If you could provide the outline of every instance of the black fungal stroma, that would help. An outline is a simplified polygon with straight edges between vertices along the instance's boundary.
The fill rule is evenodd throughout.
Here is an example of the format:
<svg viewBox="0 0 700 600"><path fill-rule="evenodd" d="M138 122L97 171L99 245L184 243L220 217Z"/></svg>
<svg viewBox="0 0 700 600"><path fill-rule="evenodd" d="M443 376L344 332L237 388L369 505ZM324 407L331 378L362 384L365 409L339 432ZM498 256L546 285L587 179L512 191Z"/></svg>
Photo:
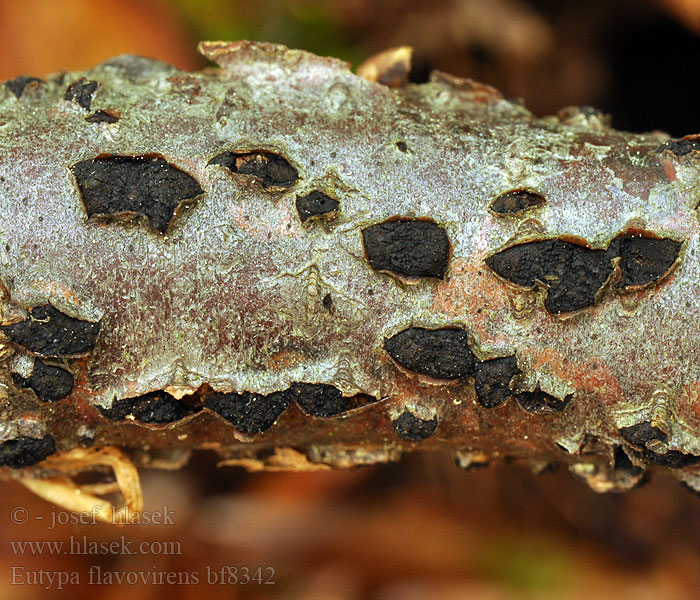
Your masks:
<svg viewBox="0 0 700 600"><path fill-rule="evenodd" d="M196 180L186 173L172 166L162 158L151 156L106 156L77 163L71 169L77 181L88 216L99 215L144 215L155 230L164 233L178 208L185 200L193 199L202 194L202 190Z"/></svg>
<svg viewBox="0 0 700 600"><path fill-rule="evenodd" d="M231 422L236 429L245 433L261 433L272 427L278 420L293 400L305 414L314 417L327 418L337 416L359 407L376 402L375 398L363 394L347 397L343 396L340 390L329 384L294 382L288 389L266 395L257 394L249 392L235 393L214 393L205 399L204 406Z"/></svg>
<svg viewBox="0 0 700 600"><path fill-rule="evenodd" d="M290 396L306 414L319 417L329 417L337 415L347 411L349 407L350 398L343 396L340 390L331 385L325 384L293 383L289 390Z"/></svg>
<svg viewBox="0 0 700 600"><path fill-rule="evenodd" d="M564 410L574 396L569 394L562 400L537 388L533 391L523 391L515 394L516 399L521 407L528 412L535 414L544 413L560 412Z"/></svg>
<svg viewBox="0 0 700 600"><path fill-rule="evenodd" d="M255 434L264 432L272 427L288 407L290 400L289 393L285 391L264 395L247 392L240 393L216 393L207 397L204 404L206 408L215 412L225 419L232 423L236 430L245 433Z"/></svg>
<svg viewBox="0 0 700 600"><path fill-rule="evenodd" d="M68 86L64 96L65 100L75 102L88 111L91 105L94 92L97 90L98 84L96 81L89 81L83 78Z"/></svg>
<svg viewBox="0 0 700 600"><path fill-rule="evenodd" d="M670 151L677 156L684 156L689 154L694 151L696 152L700 152L700 139L692 138L691 139L669 140L660 145L656 152L662 152L666 150Z"/></svg>
<svg viewBox="0 0 700 600"><path fill-rule="evenodd" d="M412 277L426 277L443 278L447 269L449 254L449 242L445 230L433 222L413 219L396 219L370 226L362 231L365 252L371 267L377 271L387 271L397 274Z"/></svg>
<svg viewBox="0 0 700 600"><path fill-rule="evenodd" d="M66 397L72 392L74 381L72 374L64 369L56 366L48 365L37 358L34 362L33 369L30 377L26 378L14 373L12 375L14 383L19 387L32 389L42 401L49 402L57 401Z"/></svg>
<svg viewBox="0 0 700 600"><path fill-rule="evenodd" d="M476 360L468 344L468 335L466 330L457 328L431 329L415 327L410 327L391 337L384 340L384 348L395 361L406 368L421 374L440 379L451 380L470 377L474 372Z"/></svg>
<svg viewBox="0 0 700 600"><path fill-rule="evenodd" d="M44 81L38 78L29 76L20 76L6 82L5 83L6 88L19 99L22 95L25 89L30 83L41 84L45 83Z"/></svg>
<svg viewBox="0 0 700 600"><path fill-rule="evenodd" d="M487 360L478 363L474 377L477 398L480 404L486 408L492 408L501 404L514 393L510 388L510 384L513 377L521 372L517 365L517 361L515 355Z"/></svg>
<svg viewBox="0 0 700 600"><path fill-rule="evenodd" d="M98 407L103 416L112 420L118 421L130 419L149 424L162 424L175 422L181 420L189 414L188 406L183 399L179 400L166 392L159 390L138 397L122 399L114 402L111 408L107 409Z"/></svg>
<svg viewBox="0 0 700 600"><path fill-rule="evenodd" d="M438 379L451 380L474 378L477 401L486 408L494 408L516 393L509 388L513 377L520 373L515 355L478 361L470 348L468 331L461 328L430 329L417 327L410 327L384 340L384 348L397 363L412 371Z"/></svg>
<svg viewBox="0 0 700 600"><path fill-rule="evenodd" d="M630 458L621 446L615 445L613 453L613 467L614 471L626 473L634 477L641 474L644 469L634 465Z"/></svg>
<svg viewBox="0 0 700 600"><path fill-rule="evenodd" d="M667 434L647 421L619 429L620 436L631 444L642 449L644 456L650 463L661 466L672 468L680 468L696 464L700 461L700 457L675 450L668 450L664 452L654 450L655 444L662 448L667 444L668 438Z"/></svg>
<svg viewBox="0 0 700 600"><path fill-rule="evenodd" d="M516 396L522 407L531 412L548 412L552 410L562 410L571 397L561 401L543 392L517 392L509 389L513 378L521 372L515 355L488 359L481 361L476 359L469 344L469 334L465 329L457 328L428 329L421 327L410 327L389 338L384 338L384 349L399 364L409 370L438 379L452 380L473 378L477 401L485 408L495 408L512 396Z"/></svg>
<svg viewBox="0 0 700 600"><path fill-rule="evenodd" d="M62 313L50 305L42 305L31 310L30 315L26 320L12 325L1 327L5 334L14 342L26 348L31 351L44 356L58 356L78 354L88 352L94 348L101 324L76 319Z"/></svg>
<svg viewBox="0 0 700 600"><path fill-rule="evenodd" d="M298 179L298 172L283 156L273 153L260 150L248 152L223 152L209 161L208 165L222 165L234 173L244 175L249 175L259 180L265 190L286 189L292 186Z"/></svg>
<svg viewBox="0 0 700 600"><path fill-rule="evenodd" d="M304 197L297 196L296 203L296 207L299 215L302 222L306 222L309 218L331 215L337 211L339 205L338 201L317 190Z"/></svg>
<svg viewBox="0 0 700 600"><path fill-rule="evenodd" d="M288 389L266 395L248 392L236 393L226 393L220 392L209 394L204 401L204 407L220 415L241 432L254 434L266 431L276 423L292 401L296 402L305 414L314 417L327 418L336 416L357 408L376 402L376 398L363 394L345 397L340 390L328 384L306 383L295 382ZM158 390L138 397L116 400L110 408L97 407L103 416L114 421L130 420L155 425L173 423L201 410L201 406L189 396L179 400L162 390Z"/></svg>
<svg viewBox="0 0 700 600"><path fill-rule="evenodd" d="M679 255L682 243L674 240L623 234L612 241L607 250L590 249L584 246L559 239L536 241L514 245L485 259L487 266L504 278L522 287L533 288L538 281L547 287L547 296L544 303L546 310L551 313L563 313L574 312L593 305L597 295L613 273L613 260L619 257L621 279L615 287L623 290L652 283L664 277L674 265Z"/></svg>
<svg viewBox="0 0 700 600"><path fill-rule="evenodd" d="M660 453L654 452L645 448L644 453L645 458L651 463L660 466L671 468L682 468L700 463L700 456L693 455L674 450L669 450L664 453Z"/></svg>
<svg viewBox="0 0 700 600"><path fill-rule="evenodd" d="M656 441L661 442L664 444L667 442L667 435L660 429L651 425L649 421L639 423L635 425L620 428L619 432L622 438L634 445L644 448L648 443L652 443Z"/></svg>
<svg viewBox="0 0 700 600"><path fill-rule="evenodd" d="M392 426L395 433L400 439L413 442L421 441L430 437L435 433L438 425L438 419L436 415L431 419L422 419L416 416L406 409L398 418L392 421Z"/></svg>
<svg viewBox="0 0 700 600"><path fill-rule="evenodd" d="M7 466L13 468L23 468L35 465L57 451L54 438L50 434L46 434L43 438L34 438L25 436L21 436L4 442L0 444L0 466Z"/></svg>
<svg viewBox="0 0 700 600"><path fill-rule="evenodd" d="M495 213L503 215L518 215L527 210L537 208L543 206L546 202L545 198L540 194L526 190L522 189L507 192L498 196L488 207Z"/></svg>
<svg viewBox="0 0 700 600"><path fill-rule="evenodd" d="M669 239L661 239L626 235L617 238L612 242L608 251L621 258L619 264L622 274L622 280L615 285L619 288L628 288L645 285L656 281L665 275L673 265L678 257L682 243Z"/></svg>
<svg viewBox="0 0 700 600"><path fill-rule="evenodd" d="M106 123L110 124L115 123L119 121L119 117L116 115L104 110L98 110L85 118L85 121L91 123Z"/></svg>

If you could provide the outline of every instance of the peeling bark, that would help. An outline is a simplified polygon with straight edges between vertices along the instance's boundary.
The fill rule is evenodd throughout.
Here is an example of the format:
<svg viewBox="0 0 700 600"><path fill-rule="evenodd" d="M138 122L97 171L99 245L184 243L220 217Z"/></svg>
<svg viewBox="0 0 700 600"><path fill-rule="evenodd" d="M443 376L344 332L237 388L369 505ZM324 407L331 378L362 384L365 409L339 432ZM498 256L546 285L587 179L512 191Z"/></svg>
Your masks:
<svg viewBox="0 0 700 600"><path fill-rule="evenodd" d="M640 482L647 467L671 469L688 486L700 492L700 412L699 257L700 146L695 135L673 142L660 133L637 135L616 131L594 110L568 108L555 117L537 118L490 87L435 71L428 84L406 84L408 51L388 52L359 70L372 81L354 75L344 62L268 44L215 42L199 47L218 67L190 74L150 59L118 57L84 72L46 79L19 78L0 86L0 352L0 476L36 481L77 469L76 450L84 449L88 467L101 463L87 449L108 448L138 465L178 468L193 449L216 449L227 463L263 469L347 466L390 460L415 449L450 450L465 467L504 457L564 463L599 491L628 489ZM61 394L54 392L43 374L63 381Z"/></svg>

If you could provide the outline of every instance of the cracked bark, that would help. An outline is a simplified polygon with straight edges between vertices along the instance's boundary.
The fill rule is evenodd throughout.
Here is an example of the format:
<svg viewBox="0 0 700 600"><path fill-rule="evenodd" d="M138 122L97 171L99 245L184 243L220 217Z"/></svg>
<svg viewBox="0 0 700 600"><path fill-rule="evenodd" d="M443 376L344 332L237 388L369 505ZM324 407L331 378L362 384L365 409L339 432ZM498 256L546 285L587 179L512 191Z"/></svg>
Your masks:
<svg viewBox="0 0 700 600"><path fill-rule="evenodd" d="M684 484L700 491L700 337L698 327L700 144L696 135L675 141L660 133L636 135L613 130L604 114L571 106L553 117L539 118L487 86L434 71L429 84L407 84L410 52L404 48L381 54L353 75L344 62L268 44L215 42L199 46L218 67L190 74L153 60L124 55L85 71L41 80L23 77L0 86L0 241L1 319L0 476L20 478L45 496L42 481L67 486L80 466L144 465L176 469L197 449L216 449L224 462L253 469L326 468L395 460L410 450L450 450L464 468L509 456L528 460L538 469L547 462L563 462L599 491L629 489L640 482L648 468L670 468Z"/></svg>

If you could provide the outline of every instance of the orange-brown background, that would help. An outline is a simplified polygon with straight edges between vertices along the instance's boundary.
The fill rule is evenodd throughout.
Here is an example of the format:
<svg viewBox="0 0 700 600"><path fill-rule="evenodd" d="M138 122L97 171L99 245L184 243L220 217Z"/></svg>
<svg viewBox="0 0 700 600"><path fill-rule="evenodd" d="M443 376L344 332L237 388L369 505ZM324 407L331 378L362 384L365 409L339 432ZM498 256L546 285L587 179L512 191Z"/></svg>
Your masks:
<svg viewBox="0 0 700 600"><path fill-rule="evenodd" d="M448 457L415 455L398 464L346 471L299 474L247 474L237 469L215 469L215 457L205 452L180 472L143 472L147 510L166 504L175 514L175 525L118 529L95 525L46 528L54 508L12 483L0 484L0 600L75 596L78 590L44 590L42 585L12 585L11 568L79 571L84 579L91 564L113 571L156 570L205 572L206 566L273 566L276 585L94 586L80 590L94 599L121 598L126 592L150 598L415 599L587 598L686 599L700 598L700 500L678 486L672 476L655 476L649 484L625 495L597 496L562 468L536 477L521 465L505 464L467 474L455 468ZM285 0L257 1L209 0L0 0L0 80L22 74L43 76L51 72L86 68L111 56L131 52L162 59L184 69L198 69L205 63L193 50L198 39L260 39L348 58L354 64L388 45L408 44L416 47L415 78L420 81L432 67L494 83L509 96L521 96L537 114L550 113L567 104L593 104L612 111L616 125L638 131L661 127L676 135L700 132L698 61L700 57L700 2L693 0L434 0L428 3L415 0ZM16 555L10 541L65 540L71 535L92 540L181 540L183 555L157 556L88 556ZM15 506L26 506L32 518L24 525L11 524L10 513Z"/></svg>
<svg viewBox="0 0 700 600"><path fill-rule="evenodd" d="M233 0L0 0L0 79L26 74L42 76L51 72L87 68L114 55L129 52L162 59L184 69L197 69L204 63L194 50L198 39L254 39L281 43L351 60L355 65L372 53L393 45L412 45L415 49L415 76L420 80L432 67L495 84L509 97L522 97L536 114L544 115L570 104L591 104L612 112L616 126L636 131L660 128L678 136L697 132L700 119L700 78L696 77L700 55L700 0L430 0L265 0L256 2Z"/></svg>

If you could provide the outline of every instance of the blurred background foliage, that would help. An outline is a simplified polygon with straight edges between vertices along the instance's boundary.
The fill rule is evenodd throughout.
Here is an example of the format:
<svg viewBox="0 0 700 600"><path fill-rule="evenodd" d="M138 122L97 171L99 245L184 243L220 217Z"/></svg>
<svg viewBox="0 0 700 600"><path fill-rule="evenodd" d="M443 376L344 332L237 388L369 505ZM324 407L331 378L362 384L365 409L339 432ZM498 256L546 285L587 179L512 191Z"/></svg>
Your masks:
<svg viewBox="0 0 700 600"><path fill-rule="evenodd" d="M652 476L650 484L624 495L596 495L564 469L536 467L537 478L524 466L505 463L467 474L452 466L450 457L414 455L397 464L334 472L248 474L239 469L218 469L212 453L201 453L181 472L143 472L147 509L166 505L176 511L174 527L61 527L48 531L45 520L12 526L7 517L13 506L27 506L31 514L50 519L51 507L14 483L0 483L0 597L18 600L67 596L39 586L10 585L11 566L87 571L94 564L109 570L203 571L207 565L274 566L277 584L273 586L129 586L139 598L274 598L313 600L512 599L616 599L628 595L637 599L700 599L700 502L669 476ZM199 39L252 39L280 43L346 59L356 66L369 55L392 45L412 45L415 49L413 80L423 82L432 68L492 83L510 97L521 97L537 115L551 114L566 105L594 105L611 112L616 126L636 131L659 128L676 135L700 132L700 37L700 0L311 0L0 0L0 79L87 68L116 54L135 53L160 59L191 71L206 65L194 50ZM11 540L66 539L70 534L96 540L182 540L184 554L163 556L18 556L10 551ZM93 600L122 597L124 588L92 585L88 591Z"/></svg>

